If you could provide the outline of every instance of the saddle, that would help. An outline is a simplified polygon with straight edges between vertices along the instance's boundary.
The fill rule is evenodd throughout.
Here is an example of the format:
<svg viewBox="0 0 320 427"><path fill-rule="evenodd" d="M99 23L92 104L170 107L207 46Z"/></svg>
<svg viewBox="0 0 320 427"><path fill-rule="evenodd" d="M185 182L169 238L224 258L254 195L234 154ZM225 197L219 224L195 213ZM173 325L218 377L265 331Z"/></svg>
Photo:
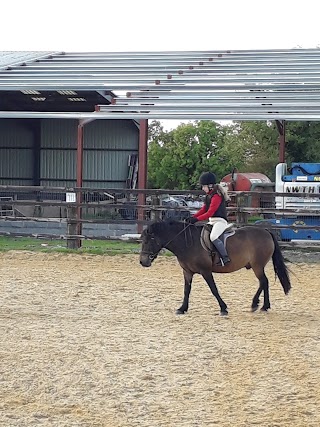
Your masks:
<svg viewBox="0 0 320 427"><path fill-rule="evenodd" d="M217 254L217 251L210 239L210 234L212 229L212 225L208 224L205 224L202 229L200 238L202 247L213 256ZM227 228L225 230L219 237L219 238L223 243L226 248L226 242L229 237L235 234L234 224L229 224Z"/></svg>

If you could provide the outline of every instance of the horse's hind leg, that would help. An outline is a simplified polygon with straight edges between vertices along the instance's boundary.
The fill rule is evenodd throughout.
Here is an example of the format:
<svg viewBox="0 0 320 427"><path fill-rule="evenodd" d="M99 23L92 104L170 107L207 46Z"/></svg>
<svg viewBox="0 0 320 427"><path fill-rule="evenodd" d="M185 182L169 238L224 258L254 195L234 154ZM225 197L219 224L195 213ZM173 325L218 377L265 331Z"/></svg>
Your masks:
<svg viewBox="0 0 320 427"><path fill-rule="evenodd" d="M267 311L271 307L270 303L269 294L269 282L264 272L263 275L259 280L260 282L260 287L262 287L264 292L264 303L261 309L263 311Z"/></svg>
<svg viewBox="0 0 320 427"><path fill-rule="evenodd" d="M266 311L271 307L270 303L269 294L269 284L268 279L265 274L264 269L261 269L261 268L257 270L253 267L255 274L259 281L259 287L254 297L253 298L251 307L252 311L256 311L258 307L259 303L259 297L263 290L264 298L264 303L261 309L262 311Z"/></svg>
<svg viewBox="0 0 320 427"><path fill-rule="evenodd" d="M223 301L219 294L218 290L211 272L209 273L202 274L203 277L207 283L212 293L216 298L219 304L220 308L220 314L222 315L226 315L228 314L227 307L226 303Z"/></svg>
<svg viewBox="0 0 320 427"><path fill-rule="evenodd" d="M259 305L259 299L261 292L262 294L263 289L260 285L254 297L253 298L252 302L251 309L253 312L257 310Z"/></svg>
<svg viewBox="0 0 320 427"><path fill-rule="evenodd" d="M193 277L193 273L183 270L184 280L184 298L181 307L176 310L176 314L183 314L188 311L189 303L189 298L191 290L192 281Z"/></svg>

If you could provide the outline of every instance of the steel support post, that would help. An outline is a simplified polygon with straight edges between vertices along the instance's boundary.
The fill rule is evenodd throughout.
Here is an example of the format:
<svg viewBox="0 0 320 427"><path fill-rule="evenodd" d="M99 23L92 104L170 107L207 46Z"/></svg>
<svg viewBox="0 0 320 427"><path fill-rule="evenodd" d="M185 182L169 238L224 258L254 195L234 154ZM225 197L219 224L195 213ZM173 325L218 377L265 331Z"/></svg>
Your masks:
<svg viewBox="0 0 320 427"><path fill-rule="evenodd" d="M139 141L138 164L138 189L146 189L147 183L147 152L148 130L148 120L140 120ZM145 205L146 201L146 194L138 194L138 205ZM141 207L138 210L138 220L144 220L144 211ZM143 229L143 225L138 223L138 233L141 233Z"/></svg>

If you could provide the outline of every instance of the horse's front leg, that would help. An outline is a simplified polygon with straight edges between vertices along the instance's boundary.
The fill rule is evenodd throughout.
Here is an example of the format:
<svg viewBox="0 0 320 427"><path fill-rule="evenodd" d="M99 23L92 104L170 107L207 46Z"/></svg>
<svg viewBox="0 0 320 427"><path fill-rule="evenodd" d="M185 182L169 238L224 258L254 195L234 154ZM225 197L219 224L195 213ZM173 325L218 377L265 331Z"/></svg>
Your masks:
<svg viewBox="0 0 320 427"><path fill-rule="evenodd" d="M184 280L184 298L181 307L176 310L176 314L183 314L188 311L189 303L189 298L191 290L192 281L193 277L193 273L183 270Z"/></svg>
<svg viewBox="0 0 320 427"><path fill-rule="evenodd" d="M216 285L213 276L211 272L209 273L202 274L203 277L207 283L212 293L216 298L219 304L220 308L220 314L222 315L226 315L228 314L227 307L226 303L224 302L220 296Z"/></svg>

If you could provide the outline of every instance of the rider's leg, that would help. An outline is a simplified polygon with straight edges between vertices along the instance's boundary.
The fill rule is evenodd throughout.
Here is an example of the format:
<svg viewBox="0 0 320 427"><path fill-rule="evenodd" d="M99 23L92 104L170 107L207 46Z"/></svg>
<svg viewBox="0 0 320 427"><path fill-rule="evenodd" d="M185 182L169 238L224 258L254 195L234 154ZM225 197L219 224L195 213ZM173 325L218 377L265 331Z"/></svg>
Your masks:
<svg viewBox="0 0 320 427"><path fill-rule="evenodd" d="M212 217L211 219L210 217L208 223L212 225L212 230L210 234L210 238L211 240L212 241L219 237L225 230L229 225L229 224L224 218L218 217Z"/></svg>
<svg viewBox="0 0 320 427"><path fill-rule="evenodd" d="M226 251L225 247L223 243L220 239L216 239L212 242L213 244L217 250L220 256L221 261L216 264L218 265L225 265L229 263L230 261L230 259Z"/></svg>
<svg viewBox="0 0 320 427"><path fill-rule="evenodd" d="M225 219L221 218L214 218L210 219L213 224L212 230L210 234L210 239L217 250L219 254L222 261L219 262L218 265L224 265L230 262L230 259L222 242L219 238L219 237L225 230L228 226L228 222Z"/></svg>

